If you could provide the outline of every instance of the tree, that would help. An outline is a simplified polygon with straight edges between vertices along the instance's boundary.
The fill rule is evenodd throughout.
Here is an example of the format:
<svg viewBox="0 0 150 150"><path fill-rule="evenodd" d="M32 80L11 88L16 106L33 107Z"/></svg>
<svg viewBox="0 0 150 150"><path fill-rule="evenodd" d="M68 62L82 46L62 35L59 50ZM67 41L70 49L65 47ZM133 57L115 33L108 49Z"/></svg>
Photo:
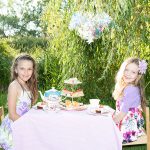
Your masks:
<svg viewBox="0 0 150 150"><path fill-rule="evenodd" d="M54 1L50 1L47 9L43 15L43 23L47 24L47 32L50 38L50 46L48 54L54 53L59 61L61 72L61 79L60 84L62 85L64 79L72 77L76 77L83 81L84 89L87 101L91 97L95 97L104 98L109 95L109 99L111 99L111 92L113 88L115 75L120 65L126 57L135 56L149 60L150 60L149 54L148 37L148 1L143 1L139 0L135 2L131 0L114 1L110 0L102 1L98 0L90 1L92 0L82 1L78 0L70 1L68 0L62 10L62 0L58 0L57 3ZM90 44L87 43L74 32L69 30L68 28L71 17L76 11L89 12L98 13L103 11L109 14L114 19L115 25L113 29L103 32L101 37ZM147 91L149 89L147 86Z"/></svg>
<svg viewBox="0 0 150 150"><path fill-rule="evenodd" d="M9 1L7 7L5 6L1 7L0 23L0 36L3 37L18 35L25 36L37 36L35 37L43 36L42 29L40 26L40 19L42 12L48 1L49 0L41 1L40 0L34 5L32 1L33 0L25 0L17 3L16 1ZM7 14L4 14L1 12L3 7L5 7L7 10Z"/></svg>

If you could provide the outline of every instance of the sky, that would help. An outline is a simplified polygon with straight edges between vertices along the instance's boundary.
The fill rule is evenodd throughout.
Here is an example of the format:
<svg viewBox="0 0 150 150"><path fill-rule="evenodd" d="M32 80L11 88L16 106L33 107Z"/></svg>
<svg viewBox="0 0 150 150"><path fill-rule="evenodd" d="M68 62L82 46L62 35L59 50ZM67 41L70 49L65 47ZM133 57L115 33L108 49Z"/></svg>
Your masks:
<svg viewBox="0 0 150 150"><path fill-rule="evenodd" d="M24 1L26 0L14 0L14 2L12 6L14 10L16 13L15 15L19 18L22 18L22 16L21 12L23 9L25 5L24 6ZM6 15L10 12L9 11L10 8L8 7L9 5L8 1L10 0L0 0L0 5L1 3L0 8L0 14L2 15ZM36 26L33 21L30 21L27 25L27 29L29 30L33 30L35 29L40 31L41 29L40 27L36 27ZM10 35L14 35L17 29L14 30L14 29L9 28L8 30L7 26L5 32L4 30L6 36ZM38 1L42 1L40 0L32 0L32 2L29 6L30 10L34 9L33 8L33 6L36 6Z"/></svg>
<svg viewBox="0 0 150 150"><path fill-rule="evenodd" d="M24 0L14 0L14 2L13 7L16 12L17 16L20 17L21 17L21 13L20 13L24 5L23 6ZM2 3L2 5L0 9L0 14L6 15L9 10L8 5L8 0L0 0L0 3ZM39 0L32 0L32 2L30 6L32 10L32 6L36 6L38 1L41 1Z"/></svg>

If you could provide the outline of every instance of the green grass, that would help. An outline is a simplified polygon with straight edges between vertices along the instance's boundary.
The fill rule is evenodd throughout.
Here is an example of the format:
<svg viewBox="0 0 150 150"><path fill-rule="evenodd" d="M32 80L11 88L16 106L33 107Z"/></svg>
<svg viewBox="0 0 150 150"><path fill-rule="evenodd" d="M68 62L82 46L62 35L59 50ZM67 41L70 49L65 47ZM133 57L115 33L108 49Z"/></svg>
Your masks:
<svg viewBox="0 0 150 150"><path fill-rule="evenodd" d="M4 92L0 92L0 107L1 105L5 106L7 101L7 94Z"/></svg>
<svg viewBox="0 0 150 150"><path fill-rule="evenodd" d="M121 150L146 150L146 148L147 150L146 145L138 145L136 146L129 146L123 147L123 149Z"/></svg>
<svg viewBox="0 0 150 150"><path fill-rule="evenodd" d="M5 115L6 115L8 111L7 102L7 96L6 92L0 92L0 106L3 106L4 108Z"/></svg>

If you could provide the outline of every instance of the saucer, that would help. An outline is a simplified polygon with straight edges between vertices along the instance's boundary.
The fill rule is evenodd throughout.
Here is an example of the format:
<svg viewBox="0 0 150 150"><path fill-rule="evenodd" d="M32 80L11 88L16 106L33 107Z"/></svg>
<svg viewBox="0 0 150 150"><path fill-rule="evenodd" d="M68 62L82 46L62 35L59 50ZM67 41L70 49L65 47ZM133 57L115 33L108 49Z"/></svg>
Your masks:
<svg viewBox="0 0 150 150"><path fill-rule="evenodd" d="M37 109L42 109L47 106L45 102L38 102L37 104L32 107L32 108Z"/></svg>

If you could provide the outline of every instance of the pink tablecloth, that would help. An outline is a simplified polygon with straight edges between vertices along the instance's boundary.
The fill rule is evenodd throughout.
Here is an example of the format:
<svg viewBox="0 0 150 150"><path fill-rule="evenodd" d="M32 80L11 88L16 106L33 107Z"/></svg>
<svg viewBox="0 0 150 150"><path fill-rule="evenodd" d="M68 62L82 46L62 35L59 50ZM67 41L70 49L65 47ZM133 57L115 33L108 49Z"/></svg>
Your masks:
<svg viewBox="0 0 150 150"><path fill-rule="evenodd" d="M37 110L31 109L29 112L13 123L13 130L14 150L122 150L122 142L120 133L113 121L111 117L109 117L98 115L96 116L90 115L85 111L60 111L56 113L52 111L46 112L42 110Z"/></svg>

